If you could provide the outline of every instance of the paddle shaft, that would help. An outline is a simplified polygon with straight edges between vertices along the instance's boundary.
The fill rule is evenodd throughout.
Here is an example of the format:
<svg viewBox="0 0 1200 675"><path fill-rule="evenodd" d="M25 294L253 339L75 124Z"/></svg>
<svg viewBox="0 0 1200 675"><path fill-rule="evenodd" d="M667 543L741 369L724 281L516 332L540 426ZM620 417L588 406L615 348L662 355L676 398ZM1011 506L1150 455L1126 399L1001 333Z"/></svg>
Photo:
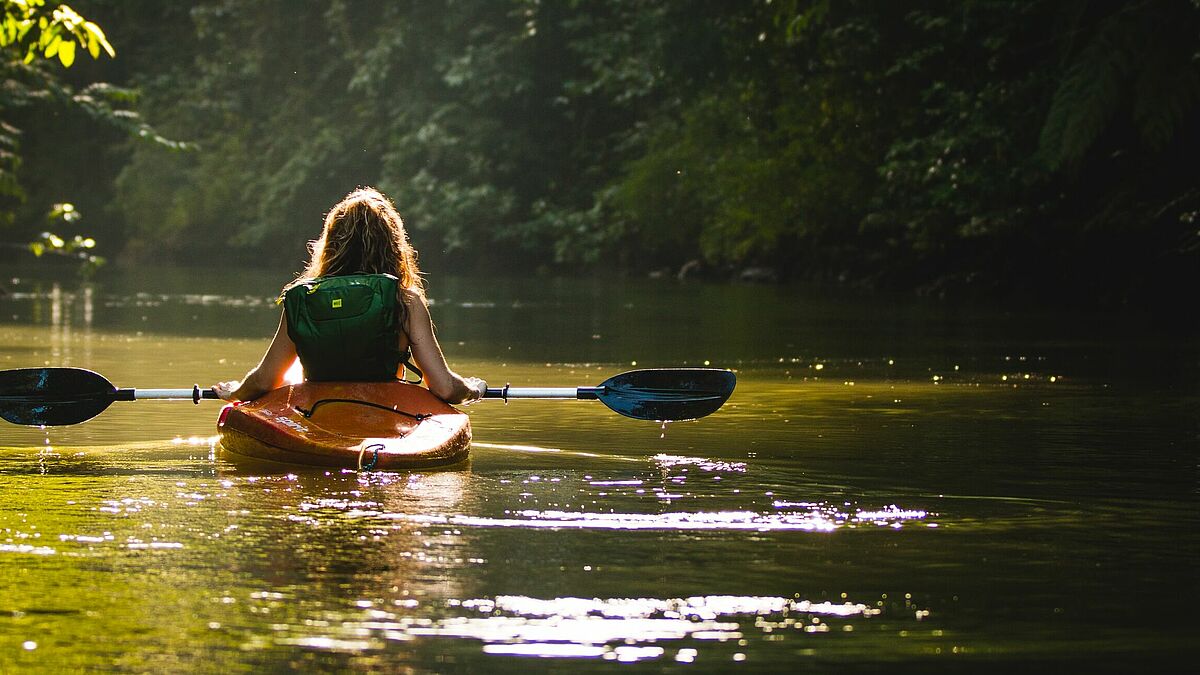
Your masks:
<svg viewBox="0 0 1200 675"><path fill-rule="evenodd" d="M141 400L152 399L167 400L182 399L196 401L203 399L218 399L216 392L211 389L201 389L196 384L191 389L117 389L114 395L114 400Z"/></svg>
<svg viewBox="0 0 1200 675"><path fill-rule="evenodd" d="M605 387L561 387L549 388L527 387L506 387L488 388L483 398L508 400L517 398L532 399L565 399L594 400L604 393Z"/></svg>

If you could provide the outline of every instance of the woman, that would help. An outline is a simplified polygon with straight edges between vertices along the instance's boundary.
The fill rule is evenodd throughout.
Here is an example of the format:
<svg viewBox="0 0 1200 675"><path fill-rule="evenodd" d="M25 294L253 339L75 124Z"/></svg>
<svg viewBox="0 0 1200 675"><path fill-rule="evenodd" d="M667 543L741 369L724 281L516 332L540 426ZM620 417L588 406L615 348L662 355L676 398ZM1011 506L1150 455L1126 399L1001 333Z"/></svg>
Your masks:
<svg viewBox="0 0 1200 675"><path fill-rule="evenodd" d="M410 354L432 393L450 403L470 402L482 398L487 384L479 378L463 378L449 368L434 333L415 252L409 242L401 218L390 200L373 188L361 188L349 194L327 214L321 236L310 244L311 258L302 276L286 286L280 299L285 308L277 331L261 362L240 381L220 382L213 388L223 400L248 401L284 385L287 372L298 357L308 380L379 380L403 378Z"/></svg>

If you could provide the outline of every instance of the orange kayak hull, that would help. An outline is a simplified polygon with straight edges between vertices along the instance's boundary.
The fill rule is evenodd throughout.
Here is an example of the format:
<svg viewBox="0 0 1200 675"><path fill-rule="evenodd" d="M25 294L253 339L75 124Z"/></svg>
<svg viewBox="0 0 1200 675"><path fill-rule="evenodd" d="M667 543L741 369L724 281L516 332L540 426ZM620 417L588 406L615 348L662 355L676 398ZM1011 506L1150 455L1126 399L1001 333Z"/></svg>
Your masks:
<svg viewBox="0 0 1200 675"><path fill-rule="evenodd" d="M398 382L308 382L282 387L250 402L226 406L221 412L218 423L222 448L235 457L297 465L390 471L447 466L467 460L471 438L470 417L437 398L424 387Z"/></svg>

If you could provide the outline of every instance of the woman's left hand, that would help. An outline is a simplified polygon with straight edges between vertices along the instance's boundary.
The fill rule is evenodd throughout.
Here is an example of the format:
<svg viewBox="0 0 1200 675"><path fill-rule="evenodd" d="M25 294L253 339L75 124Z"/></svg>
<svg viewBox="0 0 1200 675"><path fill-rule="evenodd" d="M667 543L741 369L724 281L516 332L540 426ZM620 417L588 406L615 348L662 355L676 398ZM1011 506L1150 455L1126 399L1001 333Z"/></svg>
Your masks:
<svg viewBox="0 0 1200 675"><path fill-rule="evenodd" d="M223 400L230 401L236 400L233 395L236 390L240 387L241 383L238 381L229 381L216 383L212 388L219 398Z"/></svg>

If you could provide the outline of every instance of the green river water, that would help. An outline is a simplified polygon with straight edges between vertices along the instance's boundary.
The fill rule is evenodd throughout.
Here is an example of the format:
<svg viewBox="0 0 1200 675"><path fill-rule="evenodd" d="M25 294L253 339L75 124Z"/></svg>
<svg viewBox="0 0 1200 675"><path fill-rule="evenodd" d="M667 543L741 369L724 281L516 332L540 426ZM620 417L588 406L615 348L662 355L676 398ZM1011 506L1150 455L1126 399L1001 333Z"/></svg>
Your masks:
<svg viewBox="0 0 1200 675"><path fill-rule="evenodd" d="M844 297L796 287L707 285L635 280L479 280L431 278L432 312L452 368L498 385L587 386L630 368L708 365L736 369L739 387L724 408L705 420L663 426L620 418L596 402L488 401L469 407L475 439L469 467L416 473L264 472L230 464L215 438L216 403L120 402L87 424L45 429L0 425L0 671L238 671L484 672L630 670L689 672L1000 671L1076 667L1127 672L1184 664L1197 631L1199 348L1195 332L1137 316L983 308L897 298ZM184 387L240 377L260 356L279 317L270 295L289 275L177 270L110 271L88 286L6 268L0 275L0 369L50 365L90 367L122 387Z"/></svg>

